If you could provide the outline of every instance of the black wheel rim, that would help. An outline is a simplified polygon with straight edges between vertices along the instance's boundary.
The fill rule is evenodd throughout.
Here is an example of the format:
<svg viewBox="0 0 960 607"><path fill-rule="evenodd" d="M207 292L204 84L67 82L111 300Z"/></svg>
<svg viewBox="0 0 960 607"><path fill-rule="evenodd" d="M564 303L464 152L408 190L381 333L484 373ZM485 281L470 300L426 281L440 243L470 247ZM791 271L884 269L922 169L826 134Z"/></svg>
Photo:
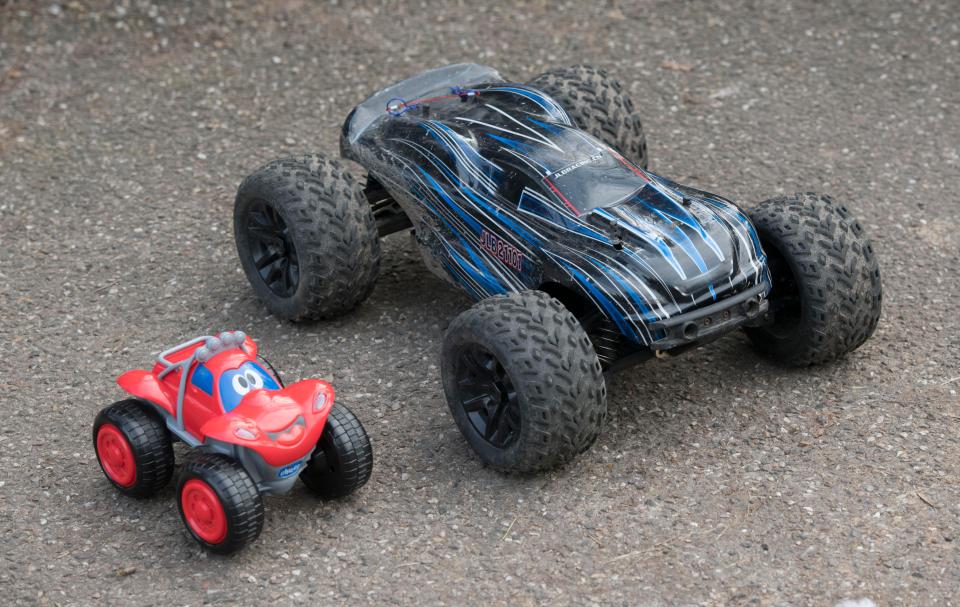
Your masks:
<svg viewBox="0 0 960 607"><path fill-rule="evenodd" d="M457 384L459 389L458 401L466 416L478 436L495 448L504 449L510 446L519 436L521 425L520 409L517 392L510 377L495 356L479 346L470 346L461 351L458 362Z"/></svg>
<svg viewBox="0 0 960 607"><path fill-rule="evenodd" d="M271 205L263 201L256 201L251 205L247 219L246 231L249 238L252 261L259 276L273 293L281 297L290 297L296 292L299 281L299 260L292 236L286 223L277 210Z"/></svg>
<svg viewBox="0 0 960 607"><path fill-rule="evenodd" d="M774 337L780 339L788 337L795 333L799 330L802 317L802 304L800 290L792 271L786 259L781 252L766 242L762 248L767 252L768 260L768 267L772 283L772 287L769 297L770 312L773 319L771 323L766 326L767 331Z"/></svg>

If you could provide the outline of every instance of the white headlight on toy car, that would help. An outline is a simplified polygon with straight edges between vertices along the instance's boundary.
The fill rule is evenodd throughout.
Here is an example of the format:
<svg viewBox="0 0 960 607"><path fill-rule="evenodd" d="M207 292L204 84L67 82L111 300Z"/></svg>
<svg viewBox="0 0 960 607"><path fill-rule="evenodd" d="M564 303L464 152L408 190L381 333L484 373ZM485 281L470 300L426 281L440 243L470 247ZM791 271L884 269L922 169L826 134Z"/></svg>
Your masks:
<svg viewBox="0 0 960 607"><path fill-rule="evenodd" d="M245 440L256 440L259 435L258 431L254 428L246 426L235 426L234 429L234 435L238 438Z"/></svg>
<svg viewBox="0 0 960 607"><path fill-rule="evenodd" d="M315 398L313 408L314 412L318 412L323 409L327 405L328 397L325 391L320 391Z"/></svg>

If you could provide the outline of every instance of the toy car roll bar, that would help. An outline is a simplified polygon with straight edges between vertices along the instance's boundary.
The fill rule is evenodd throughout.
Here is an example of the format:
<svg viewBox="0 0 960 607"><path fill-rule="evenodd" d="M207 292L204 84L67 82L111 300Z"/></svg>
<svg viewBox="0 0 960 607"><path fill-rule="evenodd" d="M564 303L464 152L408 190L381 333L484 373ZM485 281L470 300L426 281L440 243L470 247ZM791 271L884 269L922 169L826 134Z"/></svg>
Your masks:
<svg viewBox="0 0 960 607"><path fill-rule="evenodd" d="M182 371L178 389L176 412L176 419L177 429L183 432L184 428L182 415L183 401L187 379L190 369L194 362L205 362L221 351L232 348L238 348L244 351L244 343L247 335L241 331L229 332L225 331L216 336L200 336L184 342L161 352L157 358L157 362L165 368L156 376L161 379L168 374L178 370ZM197 348L186 358L180 361L172 362L166 358L176 353L199 343L204 344Z"/></svg>

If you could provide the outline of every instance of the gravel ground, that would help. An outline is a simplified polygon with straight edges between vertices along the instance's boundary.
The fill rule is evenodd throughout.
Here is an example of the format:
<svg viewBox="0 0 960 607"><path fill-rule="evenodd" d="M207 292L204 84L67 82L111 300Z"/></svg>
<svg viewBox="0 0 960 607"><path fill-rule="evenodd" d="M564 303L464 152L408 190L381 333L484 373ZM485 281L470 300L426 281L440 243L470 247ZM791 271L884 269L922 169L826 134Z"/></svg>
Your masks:
<svg viewBox="0 0 960 607"><path fill-rule="evenodd" d="M727 1L720 3L618 2L377 3L239 2L7 2L0 3L0 405L0 587L5 601L26 604L412 604L835 605L845 600L880 605L960 605L960 496L958 287L960 139L960 9L953 0L842 3ZM370 301L337 321L303 325L279 323L254 298L235 258L231 220L233 192L244 175L272 157L306 150L336 153L338 127L350 108L372 90L427 67L458 61L486 62L521 80L549 67L586 62L605 67L627 84L646 121L654 171L750 204L777 194L813 189L849 202L875 241L886 286L883 317L875 337L841 363L800 371L777 368L756 357L739 334L676 358L649 362L610 380L610 421L595 448L565 469L533 478L504 477L480 466L450 420L439 384L438 353L444 327L469 301L426 272L407 235L385 239L383 273ZM287 378L326 377L367 425L377 457L372 480L357 496L337 503L318 503L301 488L288 497L268 499L265 530L258 543L230 559L206 556L183 532L171 488L148 502L123 498L108 486L94 459L89 428L98 409L122 396L112 378L185 337L224 328L245 328Z"/></svg>

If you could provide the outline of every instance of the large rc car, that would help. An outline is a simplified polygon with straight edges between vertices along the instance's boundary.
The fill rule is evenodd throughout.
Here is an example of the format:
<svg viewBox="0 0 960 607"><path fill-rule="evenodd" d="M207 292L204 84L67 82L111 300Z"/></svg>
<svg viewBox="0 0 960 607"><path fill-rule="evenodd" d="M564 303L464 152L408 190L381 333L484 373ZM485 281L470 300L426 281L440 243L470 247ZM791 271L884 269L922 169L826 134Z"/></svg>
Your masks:
<svg viewBox="0 0 960 607"><path fill-rule="evenodd" d="M97 458L106 477L122 493L135 497L149 497L164 488L172 478L174 466L173 440L178 440L201 452L182 466L177 485L179 510L189 532L203 547L218 553L231 553L257 538L262 528L264 511L261 494L283 494L291 490L298 476L308 488L324 499L347 495L367 482L373 465L370 441L359 421L344 405L335 405L332 385L322 380L304 380L284 387L279 375L267 371L258 361L257 344L241 332L223 332L216 336L198 337L162 352L152 370L128 370L116 382L134 397L104 408L95 419L93 437Z"/></svg>
<svg viewBox="0 0 960 607"><path fill-rule="evenodd" d="M349 113L341 133L341 155L367 169L364 180L353 176L342 162L316 155L282 159L266 165L242 182L235 203L235 236L241 263L254 289L276 316L292 320L330 318L354 308L371 293L379 270L380 237L411 228L428 268L479 302L450 323L443 345L441 371L446 397L456 423L482 461L507 471L540 471L567 461L594 443L606 415L605 373L650 357L676 353L742 328L760 352L782 363L802 366L834 360L860 346L875 330L881 311L881 281L877 261L862 227L844 206L812 193L771 199L745 211L723 197L679 184L648 171L647 146L641 123L621 85L601 70L579 67L551 70L523 84L506 82L491 68L466 63L428 71L375 93Z"/></svg>

